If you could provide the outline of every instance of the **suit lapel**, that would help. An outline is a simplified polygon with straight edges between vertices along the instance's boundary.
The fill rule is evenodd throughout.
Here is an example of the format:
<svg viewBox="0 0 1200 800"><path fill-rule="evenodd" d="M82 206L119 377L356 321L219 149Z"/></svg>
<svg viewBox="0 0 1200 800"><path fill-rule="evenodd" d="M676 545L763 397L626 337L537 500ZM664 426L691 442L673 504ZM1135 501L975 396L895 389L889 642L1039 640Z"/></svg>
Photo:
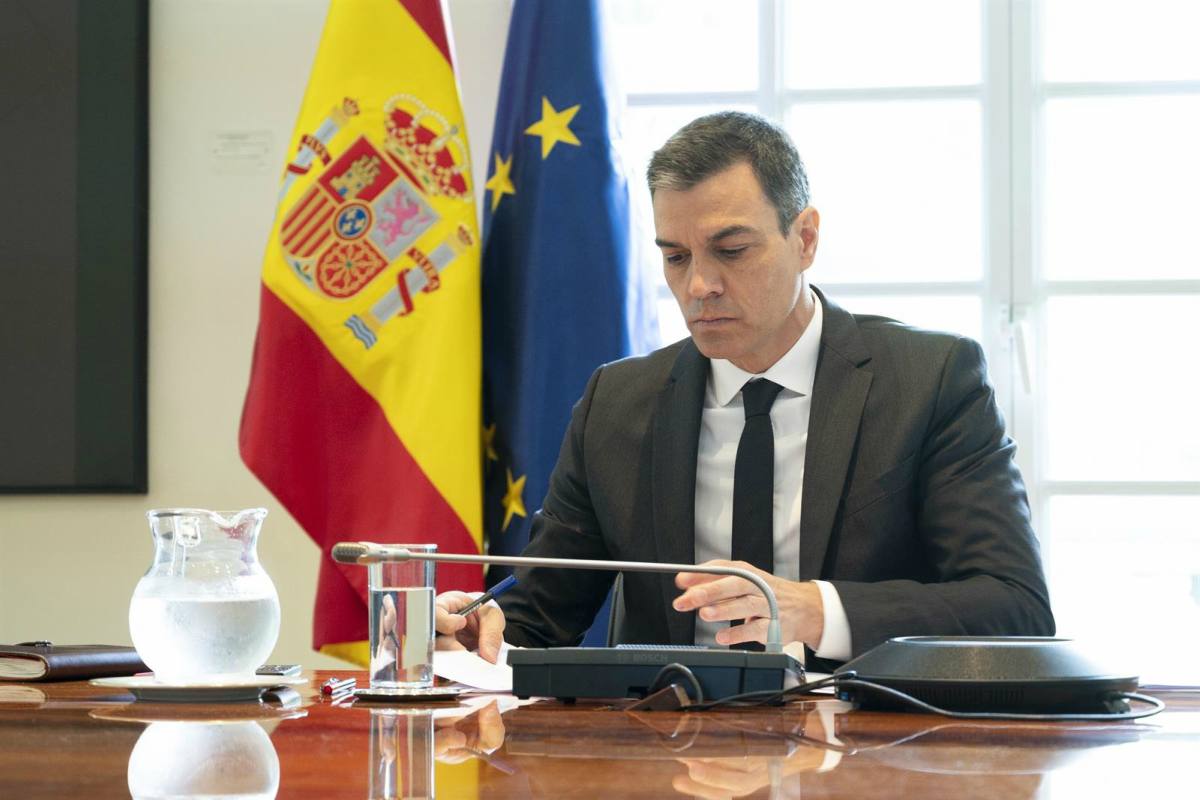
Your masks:
<svg viewBox="0 0 1200 800"><path fill-rule="evenodd" d="M677 358L669 380L658 396L653 420L652 489L653 526L658 561L694 564L695 487L699 432L709 363L689 340ZM694 640L694 615L674 612L670 605L678 593L672 576L662 575L660 585L672 643L691 644Z"/></svg>
<svg viewBox="0 0 1200 800"><path fill-rule="evenodd" d="M824 319L821 346L812 399L802 492L799 577L801 581L819 578L836 514L842 498L847 472L856 444L862 415L872 378L871 372L861 366L871 359L852 316L817 292L823 304Z"/></svg>

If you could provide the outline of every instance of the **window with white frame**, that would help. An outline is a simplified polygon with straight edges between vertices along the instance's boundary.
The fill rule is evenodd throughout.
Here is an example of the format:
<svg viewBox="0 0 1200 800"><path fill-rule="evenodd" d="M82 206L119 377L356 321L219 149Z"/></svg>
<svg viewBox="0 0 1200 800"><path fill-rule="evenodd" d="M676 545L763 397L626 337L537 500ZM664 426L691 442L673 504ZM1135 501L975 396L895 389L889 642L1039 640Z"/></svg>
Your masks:
<svg viewBox="0 0 1200 800"><path fill-rule="evenodd" d="M611 0L614 49L628 103L624 129L629 158L642 173L651 152L684 122L717 109L753 110L784 124L809 168L813 203L822 213L821 245L810 277L836 301L853 311L884 314L919 326L960 332L982 341L1030 492L1060 633L1116 646L1147 679L1200 678L1200 411L1200 249L1190 240L1200 224L1200 101L1200 3L1143 0L1136 5L1107 0ZM687 334L665 284L658 293L664 342Z"/></svg>

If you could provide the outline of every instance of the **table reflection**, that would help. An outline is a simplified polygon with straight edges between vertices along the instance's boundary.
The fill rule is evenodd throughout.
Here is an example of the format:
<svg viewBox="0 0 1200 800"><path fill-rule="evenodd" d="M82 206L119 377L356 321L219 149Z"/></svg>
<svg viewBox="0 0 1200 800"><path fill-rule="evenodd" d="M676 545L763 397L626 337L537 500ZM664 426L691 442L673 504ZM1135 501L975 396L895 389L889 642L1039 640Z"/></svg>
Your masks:
<svg viewBox="0 0 1200 800"><path fill-rule="evenodd" d="M901 770L950 775L1039 775L1068 768L1079 761L1086 752L1138 741L1144 733L1155 731L1153 726L1125 723L1083 722L1040 722L947 720L925 715L900 717L886 737L871 728L871 719L864 714L842 720L841 731L853 755Z"/></svg>
<svg viewBox="0 0 1200 800"><path fill-rule="evenodd" d="M823 773L835 769L842 760L842 742L837 738L835 716L849 710L849 706L838 701L820 704L787 726L771 733L789 743L788 752L785 756L772 756L728 754L716 757L682 757L675 759L687 768L687 773L673 777L671 786L680 794L705 798L745 797L770 786L770 797L799 797L799 783L786 779L806 773ZM745 730L746 725L719 719L713 720L716 725Z"/></svg>
<svg viewBox="0 0 1200 800"><path fill-rule="evenodd" d="M243 798L247 800L269 800L275 797L279 788L280 763L270 737L259 723L252 721L215 722L167 721L150 723L141 734L130 755L128 765L128 786L132 798Z"/></svg>
<svg viewBox="0 0 1200 800"><path fill-rule="evenodd" d="M494 756L503 757L510 773L482 772L480 797L552 797L571 792L581 796L606 792L642 797L764 797L837 796L906 797L927 795L974 796L1036 797L1043 788L1045 774L1071 769L1081 754L1105 752L1154 734L1154 726L1140 724L963 722L925 715L853 711L852 705L829 698L777 708L695 714L664 712L624 712L595 709L568 731L556 723L555 714L572 713L550 704L516 709L503 715L507 740Z"/></svg>
<svg viewBox="0 0 1200 800"><path fill-rule="evenodd" d="M841 764L845 747L838 737L836 719L852 707L832 699L799 707L755 710L755 714L594 711L587 723L566 731L554 725L555 706L532 706L504 713L507 739L496 755L504 757L513 777L484 772L483 797L554 796L565 793L586 796L615 790L641 797L689 796L694 797L800 796L799 775L832 772Z"/></svg>
<svg viewBox="0 0 1200 800"><path fill-rule="evenodd" d="M370 708L369 797L373 800L431 800L435 797L434 763L457 764L476 758L504 771L509 768L491 755L504 743L505 729L498 703L494 700L475 708L463 706L439 709L390 707Z"/></svg>
<svg viewBox="0 0 1200 800"><path fill-rule="evenodd" d="M433 746L433 712L386 708L370 710L369 797L373 800L397 800L401 798L421 799L434 797Z"/></svg>
<svg viewBox="0 0 1200 800"><path fill-rule="evenodd" d="M435 757L439 763L456 764L472 759L478 759L504 771L511 769L493 754L505 743L505 727L499 701L494 699L475 709L463 709L462 713L445 715L436 719L434 739Z"/></svg>
<svg viewBox="0 0 1200 800"><path fill-rule="evenodd" d="M304 690L301 707L287 708L255 703L180 704L139 702L82 684L49 684L0 696L0 797L43 798L120 796L347 797L523 798L604 797L906 798L910 797L1047 798L1121 795L1194 796L1192 752L1200 740L1200 693L1172 696L1165 714L1142 721L1081 723L955 720L928 715L855 710L832 697L806 699L780 707L718 709L702 713L622 711L626 703L524 703L508 695L470 696L458 704L428 704L417 710L334 702L315 691L325 674Z"/></svg>

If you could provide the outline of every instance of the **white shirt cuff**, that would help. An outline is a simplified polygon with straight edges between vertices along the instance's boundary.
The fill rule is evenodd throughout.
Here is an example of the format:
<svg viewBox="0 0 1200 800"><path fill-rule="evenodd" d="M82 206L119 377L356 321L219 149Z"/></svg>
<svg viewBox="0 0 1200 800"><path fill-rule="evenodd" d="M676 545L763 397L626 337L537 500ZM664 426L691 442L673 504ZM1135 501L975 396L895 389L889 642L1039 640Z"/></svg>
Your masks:
<svg viewBox="0 0 1200 800"><path fill-rule="evenodd" d="M814 580L820 592L823 605L824 624L822 637L815 651L816 657L847 662L851 656L851 635L849 623L839 595L835 587L827 581Z"/></svg>

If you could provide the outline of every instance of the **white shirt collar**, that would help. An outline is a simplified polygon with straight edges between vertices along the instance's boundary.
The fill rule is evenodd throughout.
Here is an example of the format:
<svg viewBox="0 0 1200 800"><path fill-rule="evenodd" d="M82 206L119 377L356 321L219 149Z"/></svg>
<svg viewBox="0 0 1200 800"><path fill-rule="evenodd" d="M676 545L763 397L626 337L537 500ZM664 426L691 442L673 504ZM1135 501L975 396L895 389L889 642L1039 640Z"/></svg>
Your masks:
<svg viewBox="0 0 1200 800"><path fill-rule="evenodd" d="M823 308L820 298L813 293L815 310L812 318L800 337L780 359L763 373L757 375L744 371L727 360L712 359L708 383L710 398L720 406L726 406L736 397L746 382L753 378L766 378L799 395L810 396L813 390L823 324Z"/></svg>

